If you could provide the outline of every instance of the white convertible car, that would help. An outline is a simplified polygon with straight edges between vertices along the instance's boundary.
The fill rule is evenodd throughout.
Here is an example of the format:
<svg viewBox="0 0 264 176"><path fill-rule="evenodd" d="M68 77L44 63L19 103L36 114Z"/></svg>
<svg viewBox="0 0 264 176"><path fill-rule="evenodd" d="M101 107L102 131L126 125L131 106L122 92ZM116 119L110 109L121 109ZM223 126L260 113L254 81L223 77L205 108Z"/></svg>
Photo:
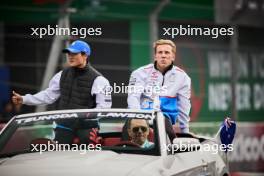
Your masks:
<svg viewBox="0 0 264 176"><path fill-rule="evenodd" d="M84 109L82 110L73 110L51 111L39 113L34 113L15 116L4 128L1 132L0 137L0 175L7 176L16 176L20 175L31 176L56 176L61 175L82 176L173 176L225 176L229 175L227 164L227 150L232 150L232 145L228 143L228 147L224 148L226 152L220 151L222 144L216 139L209 139L188 134L178 134L171 144L165 129L165 122L164 117L161 112L155 111L150 111L122 109ZM126 123L130 118L145 119L149 122L149 131L148 140L155 144L148 148L144 148L130 141L127 135L127 128Z"/></svg>

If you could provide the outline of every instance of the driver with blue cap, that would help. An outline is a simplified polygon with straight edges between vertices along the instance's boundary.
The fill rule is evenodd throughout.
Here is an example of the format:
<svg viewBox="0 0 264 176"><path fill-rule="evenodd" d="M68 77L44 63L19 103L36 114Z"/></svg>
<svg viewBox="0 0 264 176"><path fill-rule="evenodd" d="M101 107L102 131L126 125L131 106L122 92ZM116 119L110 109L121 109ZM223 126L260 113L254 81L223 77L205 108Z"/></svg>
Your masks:
<svg viewBox="0 0 264 176"><path fill-rule="evenodd" d="M91 49L89 45L85 42L80 40L76 40L67 48L62 51L67 54L68 61L68 67L59 72L53 76L49 83L49 87L46 89L35 94L27 94L23 96L13 91L13 95L12 100L15 104L38 105L45 105L54 103L59 98L58 109L78 109L101 108L111 108L112 103L111 98L111 93L106 91L110 85L108 80L104 77L88 63L91 53ZM64 124L60 127L71 130L71 128L66 124Z"/></svg>
<svg viewBox="0 0 264 176"><path fill-rule="evenodd" d="M45 105L54 103L60 97L59 104L59 109L73 109L96 108L110 108L112 104L111 99L111 95L105 92L104 89L110 85L108 80L104 77L88 63L89 58L91 54L91 49L89 45L85 42L80 40L76 40L67 48L62 51L67 54L68 58L68 67L63 70L59 72L50 80L49 85L47 89L33 95L29 94L22 96L17 93L14 90L12 99L15 104L38 105Z"/></svg>

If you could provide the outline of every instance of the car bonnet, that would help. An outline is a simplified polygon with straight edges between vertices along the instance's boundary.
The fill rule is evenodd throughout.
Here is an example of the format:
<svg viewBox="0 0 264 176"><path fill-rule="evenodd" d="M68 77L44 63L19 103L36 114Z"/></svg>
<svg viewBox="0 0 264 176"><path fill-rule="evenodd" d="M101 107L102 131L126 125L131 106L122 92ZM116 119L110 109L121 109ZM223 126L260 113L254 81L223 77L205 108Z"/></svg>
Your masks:
<svg viewBox="0 0 264 176"><path fill-rule="evenodd" d="M88 176L98 175L102 176L107 175L109 176L128 175L133 172L158 159L160 157L154 156L145 155L127 154L120 154L110 151L100 151L88 152L84 154L80 154L79 152L69 152L45 152L41 154L37 153L33 153L25 154L18 155L4 161L0 166L0 173L6 176L24 175L31 176L36 175L40 176L49 175L49 176L56 175L90 175Z"/></svg>

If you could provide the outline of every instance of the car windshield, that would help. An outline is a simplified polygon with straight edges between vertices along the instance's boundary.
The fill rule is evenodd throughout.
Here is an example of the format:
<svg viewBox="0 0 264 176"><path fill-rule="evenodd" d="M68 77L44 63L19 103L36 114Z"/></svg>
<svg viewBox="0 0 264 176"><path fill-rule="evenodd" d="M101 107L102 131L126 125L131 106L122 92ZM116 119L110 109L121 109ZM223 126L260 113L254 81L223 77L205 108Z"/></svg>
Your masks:
<svg viewBox="0 0 264 176"><path fill-rule="evenodd" d="M56 113L56 112L24 116L13 119L8 125L2 133L0 139L0 156L11 156L17 154L28 152L61 151L74 151L82 153L93 151L106 150L111 150L120 153L131 153L153 155L159 155L159 147L157 138L158 134L155 117L153 117L152 113L117 112L77 112L69 111L66 113Z"/></svg>

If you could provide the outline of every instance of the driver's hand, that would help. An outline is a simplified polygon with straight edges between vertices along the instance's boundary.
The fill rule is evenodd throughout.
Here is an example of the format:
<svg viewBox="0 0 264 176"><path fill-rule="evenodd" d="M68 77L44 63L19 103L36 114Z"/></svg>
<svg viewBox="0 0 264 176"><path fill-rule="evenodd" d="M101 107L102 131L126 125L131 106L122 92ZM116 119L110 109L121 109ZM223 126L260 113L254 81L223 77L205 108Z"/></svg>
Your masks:
<svg viewBox="0 0 264 176"><path fill-rule="evenodd" d="M13 92L12 101L15 105L21 105L23 103L23 99L22 96L14 91L13 90L12 94Z"/></svg>
<svg viewBox="0 0 264 176"><path fill-rule="evenodd" d="M92 128L92 129L89 134L89 139L95 144L101 143L101 139L102 138L98 137L97 133L98 135L98 129L96 128Z"/></svg>

